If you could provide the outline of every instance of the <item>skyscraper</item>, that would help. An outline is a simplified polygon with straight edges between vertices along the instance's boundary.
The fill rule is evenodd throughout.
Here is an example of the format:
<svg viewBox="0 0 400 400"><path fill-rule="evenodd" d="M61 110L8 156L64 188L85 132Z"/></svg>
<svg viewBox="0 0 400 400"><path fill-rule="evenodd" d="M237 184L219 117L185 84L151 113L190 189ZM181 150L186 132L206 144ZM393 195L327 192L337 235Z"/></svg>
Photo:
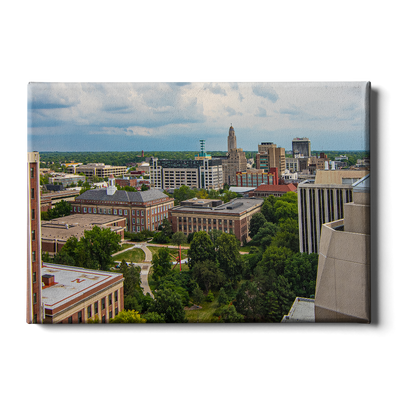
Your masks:
<svg viewBox="0 0 400 400"><path fill-rule="evenodd" d="M235 132L233 127L232 124L229 130L228 141L228 152L232 149L236 149L237 147Z"/></svg>
<svg viewBox="0 0 400 400"><path fill-rule="evenodd" d="M258 152L256 156L256 168L264 170L264 172L270 172L271 168L277 168L278 172L279 179L285 171L285 149L277 146L271 142L262 142L261 145L258 145Z"/></svg>

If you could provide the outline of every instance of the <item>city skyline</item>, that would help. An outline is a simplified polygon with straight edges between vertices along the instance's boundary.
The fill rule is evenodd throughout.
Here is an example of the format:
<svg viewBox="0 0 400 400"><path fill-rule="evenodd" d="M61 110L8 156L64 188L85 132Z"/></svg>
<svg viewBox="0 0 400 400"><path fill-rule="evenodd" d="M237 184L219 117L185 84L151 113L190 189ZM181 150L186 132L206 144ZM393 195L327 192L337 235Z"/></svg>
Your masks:
<svg viewBox="0 0 400 400"><path fill-rule="evenodd" d="M226 139L231 123L235 129L238 147L248 151L256 150L258 143L270 141L290 151L293 137L306 137L310 139L312 150L347 150L352 151L369 149L368 128L366 124L367 106L365 82L349 83L105 83L31 83L28 87L28 151L35 151L196 151L199 147L199 139L205 139L207 151L222 151L227 149Z"/></svg>

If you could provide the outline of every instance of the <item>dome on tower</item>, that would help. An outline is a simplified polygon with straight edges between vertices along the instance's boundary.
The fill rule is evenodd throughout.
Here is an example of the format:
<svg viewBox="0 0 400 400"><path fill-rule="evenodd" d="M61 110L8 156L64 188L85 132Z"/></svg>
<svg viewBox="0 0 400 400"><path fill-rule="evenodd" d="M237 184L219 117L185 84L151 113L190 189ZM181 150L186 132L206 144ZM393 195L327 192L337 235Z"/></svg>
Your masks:
<svg viewBox="0 0 400 400"><path fill-rule="evenodd" d="M229 134L233 133L234 135L234 131L235 132L233 127L232 124L229 130Z"/></svg>

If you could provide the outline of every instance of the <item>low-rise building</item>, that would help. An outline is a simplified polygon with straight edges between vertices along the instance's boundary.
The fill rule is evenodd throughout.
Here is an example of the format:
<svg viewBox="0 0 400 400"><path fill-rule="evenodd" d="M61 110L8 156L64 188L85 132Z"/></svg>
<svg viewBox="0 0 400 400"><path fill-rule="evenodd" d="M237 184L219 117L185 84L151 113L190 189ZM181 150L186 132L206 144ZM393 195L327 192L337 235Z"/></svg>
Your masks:
<svg viewBox="0 0 400 400"><path fill-rule="evenodd" d="M85 179L83 176L71 174L64 174L56 173L58 174L53 174L49 179L49 183L52 184L60 184L66 187L66 186L73 185L77 185L79 181L85 181Z"/></svg>
<svg viewBox="0 0 400 400"><path fill-rule="evenodd" d="M83 236L85 231L92 230L95 225L104 229L108 228L112 231L120 235L123 240L126 226L126 218L110 215L78 214L72 214L72 215L61 217L48 221L41 221L41 234L42 252L48 252L51 256L60 251L66 242L71 237L75 237L79 240Z"/></svg>
<svg viewBox="0 0 400 400"><path fill-rule="evenodd" d="M124 307L123 275L118 273L80 268L70 266L42 263L41 274L42 288L41 288L44 313L44 323L67 323L72 324L87 323L89 319L94 319L98 318L100 323L108 323L110 319L115 317Z"/></svg>
<svg viewBox="0 0 400 400"><path fill-rule="evenodd" d="M314 304L316 300L308 298L296 297L295 301L294 301L288 314L283 317L281 321L283 323L294 323L311 322L315 322L315 309Z"/></svg>
<svg viewBox="0 0 400 400"><path fill-rule="evenodd" d="M155 231L165 218L168 218L168 210L174 206L174 199L168 196L160 190L152 189L146 191L130 192L116 189L115 180L113 176L109 178L109 186L105 189L88 190L76 198L73 207L73 214L95 214L121 216L125 218L127 230L133 232L139 232L145 230Z"/></svg>
<svg viewBox="0 0 400 400"><path fill-rule="evenodd" d="M260 169L249 169L243 172L236 172L236 187L257 187L260 185L265 184L270 185L274 185L278 184L278 173L277 168L271 168L270 172L265 172Z"/></svg>
<svg viewBox="0 0 400 400"><path fill-rule="evenodd" d="M111 176L111 175L118 176L125 174L127 170L127 166L114 166L106 165L103 163L89 163L85 165L73 166L68 167L67 172L70 174L77 174L82 173L90 180L92 180L94 176L101 178L107 178Z"/></svg>
<svg viewBox="0 0 400 400"><path fill-rule="evenodd" d="M234 234L238 240L242 243L250 240L249 231L250 221L254 213L260 212L263 201L262 199L246 198L237 198L227 203L209 207L210 203L205 201L202 207L200 202L195 205L183 205L172 208L169 212L169 217L174 232L182 232L186 235L200 231L220 230L226 233Z"/></svg>
<svg viewBox="0 0 400 400"><path fill-rule="evenodd" d="M297 188L294 184L290 183L289 184L275 185L261 185L254 190L253 192L249 193L249 196L253 196L257 198L263 198L272 195L276 197L280 197L286 193L291 192L297 192Z"/></svg>

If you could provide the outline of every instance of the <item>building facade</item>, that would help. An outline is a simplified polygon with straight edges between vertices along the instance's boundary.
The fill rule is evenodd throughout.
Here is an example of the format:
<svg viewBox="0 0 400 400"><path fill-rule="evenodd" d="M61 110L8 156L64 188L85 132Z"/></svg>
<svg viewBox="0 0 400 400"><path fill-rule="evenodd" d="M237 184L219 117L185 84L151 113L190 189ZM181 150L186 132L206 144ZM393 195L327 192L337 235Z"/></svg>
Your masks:
<svg viewBox="0 0 400 400"><path fill-rule="evenodd" d="M92 180L94 176L101 178L107 178L112 175L119 176L125 174L127 170L127 166L114 166L106 165L103 163L89 163L85 165L74 166L68 167L67 172L70 174L77 174L82 173L90 180Z"/></svg>
<svg viewBox="0 0 400 400"><path fill-rule="evenodd" d="M150 163L150 180L152 188L166 190L177 189L184 185L193 188L204 189L208 190L213 189L218 190L223 188L223 177L222 160L218 159L211 159L205 158L197 160L171 160L151 158Z"/></svg>
<svg viewBox="0 0 400 400"><path fill-rule="evenodd" d="M292 141L292 153L293 157L298 156L307 157L311 157L311 143L309 139L305 137L301 138L296 137Z"/></svg>
<svg viewBox="0 0 400 400"><path fill-rule="evenodd" d="M42 279L43 285L42 289L45 315L44 323L55 324L59 323L68 324L72 324L87 323L89 319L98 319L98 323L108 323L110 319L116 317L124 307L123 275L119 273L87 269L47 263L43 263L42 270Z"/></svg>
<svg viewBox="0 0 400 400"><path fill-rule="evenodd" d="M344 218L343 217L344 204L353 201L353 191L352 184L356 181L367 175L368 171L349 171L339 170L331 171L317 170L315 180L307 180L299 184L297 189L298 197L299 233L300 247L300 252L313 253L318 253L322 225L325 223Z"/></svg>
<svg viewBox="0 0 400 400"><path fill-rule="evenodd" d="M27 308L26 319L27 323L42 323L43 317L41 286L41 239L40 214L41 210L39 178L40 173L39 169L40 161L40 156L38 152L28 152L27 157L28 189L28 238L27 242L28 246L27 269Z"/></svg>
<svg viewBox="0 0 400 400"><path fill-rule="evenodd" d="M285 162L285 148L278 148L275 143L269 142L264 142L258 145L258 152L256 156L256 168L264 170L264 172L270 172L271 168L277 168L278 172L278 179L284 174L286 165Z"/></svg>
<svg viewBox="0 0 400 400"><path fill-rule="evenodd" d="M353 322L370 323L370 290L371 286L370 279L370 208L369 175L353 184L353 201L344 205L344 218L322 225L316 286L315 307L315 322Z"/></svg>
<svg viewBox="0 0 400 400"><path fill-rule="evenodd" d="M265 172L261 170L252 169L252 170L247 169L246 172L236 172L236 186L241 187L257 187L262 184L271 185L278 185L277 170L273 168L271 172Z"/></svg>
<svg viewBox="0 0 400 400"><path fill-rule="evenodd" d="M182 205L174 208L169 211L169 217L174 232L182 232L186 235L200 231L208 232L215 229L220 230L226 233L234 234L238 240L242 243L250 240L249 233L250 221L254 213L260 212L263 201L262 199L237 198L227 203L215 206L211 203L205 201L203 206L197 202L195 205Z"/></svg>
<svg viewBox="0 0 400 400"><path fill-rule="evenodd" d="M68 174L53 174L49 179L49 183L52 184L60 184L64 186L75 185L77 185L79 181L85 181L85 180L82 176L78 175Z"/></svg>
<svg viewBox="0 0 400 400"><path fill-rule="evenodd" d="M152 189L146 191L130 192L119 190L115 187L115 178L109 177L109 187L105 189L88 190L76 198L74 203L72 212L80 214L95 214L121 216L125 218L127 230L133 232L139 232L145 230L156 231L164 218L168 218L168 212L174 205L174 199L169 197L160 190Z"/></svg>

